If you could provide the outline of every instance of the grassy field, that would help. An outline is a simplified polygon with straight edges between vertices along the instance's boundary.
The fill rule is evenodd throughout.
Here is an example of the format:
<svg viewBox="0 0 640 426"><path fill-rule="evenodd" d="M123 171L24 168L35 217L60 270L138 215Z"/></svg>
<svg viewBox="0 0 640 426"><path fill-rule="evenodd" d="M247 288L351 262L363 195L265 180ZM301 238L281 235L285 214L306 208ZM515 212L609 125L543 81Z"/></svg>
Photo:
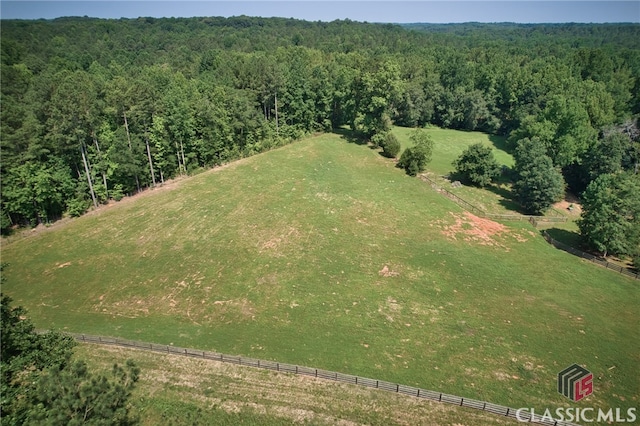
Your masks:
<svg viewBox="0 0 640 426"><path fill-rule="evenodd" d="M143 425L173 424L208 425L254 425L267 426L300 423L311 425L438 425L448 424L489 425L517 425L516 420L474 410L357 386L234 365L164 354L90 345L80 345L76 350L77 357L88 361L95 371L109 371L114 362L122 364L128 359L133 359L143 372L132 397L133 413L141 419Z"/></svg>
<svg viewBox="0 0 640 426"><path fill-rule="evenodd" d="M527 224L505 226L466 215L461 209L417 178L410 178L375 151L328 133L154 190L2 246L2 261L8 263L3 290L27 308L38 327L114 336L198 348L316 367L426 388L515 407L550 407L570 405L555 389L555 375L566 366L579 362L595 374L595 392L581 406L624 407L637 405L640 388L636 375L640 351L637 309L640 299L637 282L552 248ZM435 130L434 168L450 160L437 160L457 133L462 138L487 136L442 130L442 141Z"/></svg>
<svg viewBox="0 0 640 426"><path fill-rule="evenodd" d="M438 128L439 127L431 127L424 130L435 142L432 160L429 164L429 170L438 175L446 175L453 171L452 162L463 152L466 147L476 143L481 143L494 149L494 155L499 164L511 167L514 163L513 156L508 152L505 137L490 135L478 132L469 132ZM410 128L398 127L394 127L392 131L399 141L403 149L411 145L409 138L411 134L414 130Z"/></svg>
<svg viewBox="0 0 640 426"><path fill-rule="evenodd" d="M434 147L433 158L428 167L427 173L442 187L462 198L480 209L489 213L500 214L525 214L511 193L511 183L508 177L499 177L497 183L482 189L470 186L453 187L448 177L454 170L452 163L469 146L476 143L480 143L493 148L493 154L499 164L513 168L514 160L508 148L504 137L475 132L466 132L432 127L425 130L436 143ZM403 149L411 145L410 136L413 129L398 127L394 127L393 132L401 143ZM552 209L544 214L553 216L564 215L562 211Z"/></svg>

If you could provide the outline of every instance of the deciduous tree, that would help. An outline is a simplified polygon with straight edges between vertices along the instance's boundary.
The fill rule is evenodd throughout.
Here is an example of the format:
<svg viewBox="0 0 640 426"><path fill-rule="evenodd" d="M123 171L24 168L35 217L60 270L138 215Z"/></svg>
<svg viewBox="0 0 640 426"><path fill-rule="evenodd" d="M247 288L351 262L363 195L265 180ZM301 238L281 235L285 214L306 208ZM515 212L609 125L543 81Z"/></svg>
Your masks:
<svg viewBox="0 0 640 426"><path fill-rule="evenodd" d="M410 139L414 145L404 150L396 166L403 168L409 176L415 176L425 170L427 164L431 161L434 143L428 134L423 129L415 129L410 137Z"/></svg>
<svg viewBox="0 0 640 426"><path fill-rule="evenodd" d="M493 155L492 148L486 146L481 143L477 143L470 146L452 163L455 169L455 173L461 180L474 185L483 187L488 185L497 177L500 172L500 167Z"/></svg>

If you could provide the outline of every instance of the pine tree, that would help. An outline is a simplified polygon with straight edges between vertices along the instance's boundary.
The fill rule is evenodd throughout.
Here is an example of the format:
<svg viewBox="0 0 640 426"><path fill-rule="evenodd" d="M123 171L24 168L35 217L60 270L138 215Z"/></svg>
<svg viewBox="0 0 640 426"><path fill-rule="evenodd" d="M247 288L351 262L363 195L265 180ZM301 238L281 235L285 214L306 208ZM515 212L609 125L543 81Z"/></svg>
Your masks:
<svg viewBox="0 0 640 426"><path fill-rule="evenodd" d="M139 370L129 359L124 368L115 364L110 375L92 373L83 361L72 359L72 350L76 343L71 337L57 332L36 333L34 325L26 316L27 312L23 307L10 307L12 299L2 293L0 300L2 343L0 365L0 418L3 424L42 424L57 425L88 424L131 425L138 421L129 414L128 401L139 374Z"/></svg>
<svg viewBox="0 0 640 426"><path fill-rule="evenodd" d="M565 188L564 178L559 170L553 166L552 159L545 154L544 146L537 138L520 140L514 156L516 161L515 168L518 176L513 188L516 197L526 211L536 214L540 214L547 210L552 204L562 199Z"/></svg>
<svg viewBox="0 0 640 426"><path fill-rule="evenodd" d="M640 253L640 176L629 172L622 172L615 174L603 174L589 184L582 197L582 214L578 224L582 237L590 247L601 252L606 256L608 253L617 254L627 254L637 258Z"/></svg>

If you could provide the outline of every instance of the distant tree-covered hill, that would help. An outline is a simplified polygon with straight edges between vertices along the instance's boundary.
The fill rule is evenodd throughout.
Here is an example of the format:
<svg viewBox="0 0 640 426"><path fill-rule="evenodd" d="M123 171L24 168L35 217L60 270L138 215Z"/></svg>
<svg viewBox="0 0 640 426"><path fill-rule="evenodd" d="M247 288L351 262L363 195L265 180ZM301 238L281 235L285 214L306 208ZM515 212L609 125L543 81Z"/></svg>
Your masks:
<svg viewBox="0 0 640 426"><path fill-rule="evenodd" d="M640 112L640 24L579 24L533 25L505 24L398 25L361 23L352 21L310 22L291 19L233 17L112 19L66 18L51 20L3 20L1 28L1 129L2 228L4 233L13 226L48 222L64 214L81 215L86 209L160 183L164 180L279 146L311 132L324 131L346 125L366 138L387 131L392 124L414 127L431 125L509 135L513 144L524 138L539 138L553 162L577 190L583 189L600 173L587 153L608 148L604 134L622 134L618 167L630 169L639 163L638 135L618 129L634 128L633 117Z"/></svg>

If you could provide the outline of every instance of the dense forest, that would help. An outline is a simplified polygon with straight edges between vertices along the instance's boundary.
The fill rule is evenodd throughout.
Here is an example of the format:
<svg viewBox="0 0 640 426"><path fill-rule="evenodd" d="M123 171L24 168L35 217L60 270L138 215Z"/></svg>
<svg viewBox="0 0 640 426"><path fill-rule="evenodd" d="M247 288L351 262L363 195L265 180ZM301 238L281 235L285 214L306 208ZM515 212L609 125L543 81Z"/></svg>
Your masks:
<svg viewBox="0 0 640 426"><path fill-rule="evenodd" d="M514 148L520 140L535 140L575 193L581 193L600 175L622 170L637 173L640 160L640 138L636 119L640 111L640 24L583 24L527 25L503 24L400 25L363 23L348 21L321 22L243 17L225 18L145 18L112 20L85 18L28 21L3 19L1 30L1 134L2 232L17 226L46 223L65 214L80 215L91 207L161 184L165 180L280 146L308 134L347 126L366 139L385 132L393 124L411 127L430 125L506 135Z"/></svg>

